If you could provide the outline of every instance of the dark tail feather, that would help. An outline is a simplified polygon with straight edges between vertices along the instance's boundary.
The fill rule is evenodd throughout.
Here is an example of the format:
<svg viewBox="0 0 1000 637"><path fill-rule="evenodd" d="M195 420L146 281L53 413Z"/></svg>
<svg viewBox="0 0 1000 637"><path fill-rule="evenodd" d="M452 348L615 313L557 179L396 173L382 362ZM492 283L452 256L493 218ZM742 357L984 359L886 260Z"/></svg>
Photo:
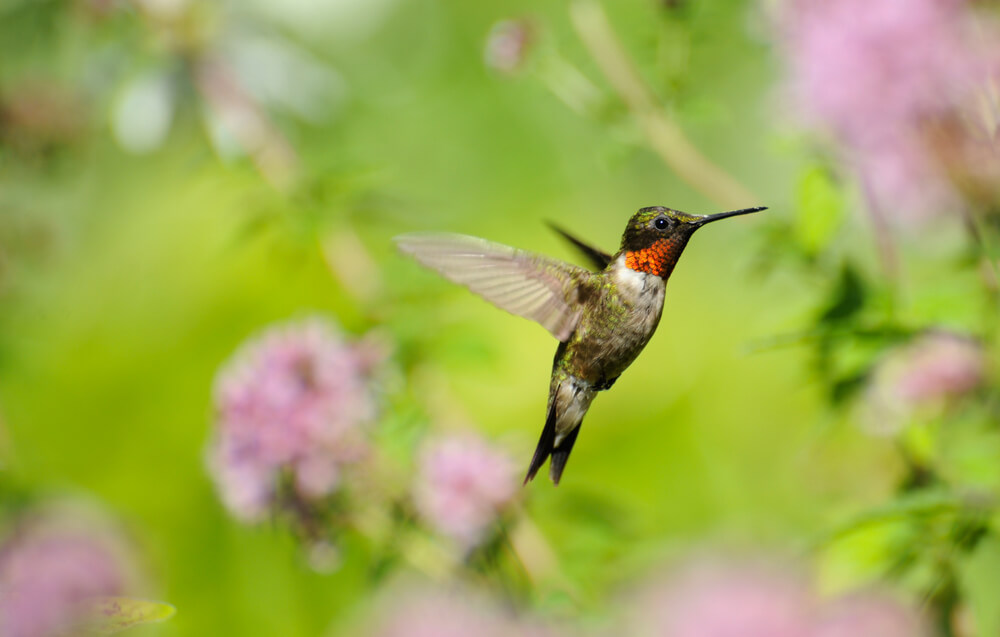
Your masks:
<svg viewBox="0 0 1000 637"><path fill-rule="evenodd" d="M555 400L551 400L545 424L526 476L523 484L526 484L533 479L538 471L552 453L554 449L556 416L555 411Z"/></svg>
<svg viewBox="0 0 1000 637"><path fill-rule="evenodd" d="M562 439L558 448L554 448L551 452L550 477L555 485L558 485L565 466L576 439L582 425L578 425Z"/></svg>

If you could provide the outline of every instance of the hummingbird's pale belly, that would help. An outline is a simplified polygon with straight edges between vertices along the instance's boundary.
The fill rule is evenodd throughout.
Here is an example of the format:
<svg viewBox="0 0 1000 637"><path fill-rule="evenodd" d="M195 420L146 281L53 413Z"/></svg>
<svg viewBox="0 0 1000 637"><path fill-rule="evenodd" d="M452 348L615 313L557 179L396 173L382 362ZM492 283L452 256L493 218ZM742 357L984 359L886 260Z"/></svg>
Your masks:
<svg viewBox="0 0 1000 637"><path fill-rule="evenodd" d="M655 331L662 314L665 286L663 279L655 275L635 271L625 267L623 259L619 258L607 272L602 275L595 292L597 296L588 306L567 346L568 355L566 371L600 389L606 388L634 361L646 345Z"/></svg>

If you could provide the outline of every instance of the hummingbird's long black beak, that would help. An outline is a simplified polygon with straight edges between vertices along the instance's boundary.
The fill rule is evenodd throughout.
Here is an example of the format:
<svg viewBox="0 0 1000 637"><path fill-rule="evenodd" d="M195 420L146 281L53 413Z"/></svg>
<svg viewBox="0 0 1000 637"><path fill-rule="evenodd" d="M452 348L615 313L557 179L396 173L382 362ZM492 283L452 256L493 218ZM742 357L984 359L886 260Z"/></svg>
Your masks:
<svg viewBox="0 0 1000 637"><path fill-rule="evenodd" d="M708 223L735 216L744 215L764 210L768 207L753 207L732 211L702 216L694 223L699 227Z"/></svg>

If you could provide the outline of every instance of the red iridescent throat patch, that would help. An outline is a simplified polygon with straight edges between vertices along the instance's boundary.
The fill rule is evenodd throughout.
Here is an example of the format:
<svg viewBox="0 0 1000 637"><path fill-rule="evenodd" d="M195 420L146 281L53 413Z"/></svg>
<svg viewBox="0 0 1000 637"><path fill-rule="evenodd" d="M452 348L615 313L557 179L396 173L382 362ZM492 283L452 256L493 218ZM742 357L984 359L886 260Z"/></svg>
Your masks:
<svg viewBox="0 0 1000 637"><path fill-rule="evenodd" d="M660 239L650 246L641 250L625 252L625 264L629 269L666 278L677 261L677 242L666 239Z"/></svg>

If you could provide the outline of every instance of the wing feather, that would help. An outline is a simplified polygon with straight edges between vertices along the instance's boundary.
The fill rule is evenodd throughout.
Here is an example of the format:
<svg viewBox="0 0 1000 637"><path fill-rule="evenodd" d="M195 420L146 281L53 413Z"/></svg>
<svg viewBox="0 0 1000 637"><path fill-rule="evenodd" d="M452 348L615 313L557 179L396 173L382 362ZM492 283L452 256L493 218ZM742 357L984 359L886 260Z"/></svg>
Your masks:
<svg viewBox="0 0 1000 637"><path fill-rule="evenodd" d="M464 286L505 311L538 322L561 341L565 341L575 328L581 313L578 297L578 285L591 274L583 269L551 258L474 237L454 234L432 234L417 233L398 236L395 241L401 251L412 256L420 263L438 272L448 279Z"/></svg>

